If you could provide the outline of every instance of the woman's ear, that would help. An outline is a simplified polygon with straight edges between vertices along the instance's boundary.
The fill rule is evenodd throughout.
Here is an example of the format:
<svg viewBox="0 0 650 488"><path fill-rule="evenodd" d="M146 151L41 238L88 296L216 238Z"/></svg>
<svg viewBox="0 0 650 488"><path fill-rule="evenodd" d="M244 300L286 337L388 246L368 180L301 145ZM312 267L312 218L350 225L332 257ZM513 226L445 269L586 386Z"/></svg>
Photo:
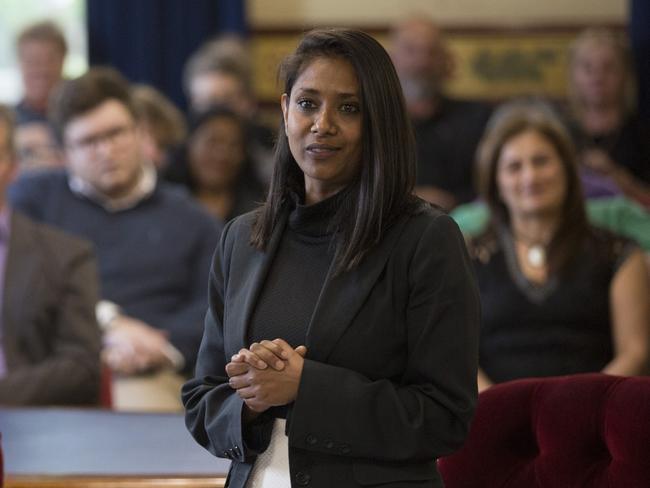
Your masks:
<svg viewBox="0 0 650 488"><path fill-rule="evenodd" d="M281 96L281 106L283 114L283 118L284 122L285 130L286 131L287 124L288 112L289 96L285 93L284 92Z"/></svg>

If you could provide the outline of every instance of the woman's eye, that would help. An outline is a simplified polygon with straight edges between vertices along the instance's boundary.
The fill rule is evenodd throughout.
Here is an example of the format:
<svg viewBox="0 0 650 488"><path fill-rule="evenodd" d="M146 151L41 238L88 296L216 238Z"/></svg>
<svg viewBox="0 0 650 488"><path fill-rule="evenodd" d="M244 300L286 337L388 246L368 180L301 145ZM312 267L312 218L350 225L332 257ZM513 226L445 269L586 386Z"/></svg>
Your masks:
<svg viewBox="0 0 650 488"><path fill-rule="evenodd" d="M302 99L297 101L297 105L303 110L307 110L311 109L315 107L315 105L312 100L306 99Z"/></svg>
<svg viewBox="0 0 650 488"><path fill-rule="evenodd" d="M521 163L517 162L510 162L505 165L505 169L507 173L513 174L518 172L521 168Z"/></svg>
<svg viewBox="0 0 650 488"><path fill-rule="evenodd" d="M342 105L341 110L346 113L358 113L360 111L358 104L347 103Z"/></svg>
<svg viewBox="0 0 650 488"><path fill-rule="evenodd" d="M549 157L545 155L538 155L534 157L533 158L533 164L537 167L542 167L546 165L549 161Z"/></svg>

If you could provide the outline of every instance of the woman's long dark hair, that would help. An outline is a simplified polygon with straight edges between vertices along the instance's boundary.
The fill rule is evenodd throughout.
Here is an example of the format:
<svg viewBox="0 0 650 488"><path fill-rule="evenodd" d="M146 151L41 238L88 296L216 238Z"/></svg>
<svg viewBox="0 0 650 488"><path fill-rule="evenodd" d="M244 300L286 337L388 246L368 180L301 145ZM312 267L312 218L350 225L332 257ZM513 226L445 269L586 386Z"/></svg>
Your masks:
<svg viewBox="0 0 650 488"><path fill-rule="evenodd" d="M334 219L338 236L336 266L337 273L354 268L367 252L381 240L386 230L398 217L414 205L413 192L416 156L414 138L407 114L399 80L387 52L374 38L360 31L341 29L311 31L304 36L293 55L283 62L280 73L288 98L297 79L311 61L317 58L335 58L347 60L352 66L358 79L362 118L362 144L360 169ZM291 192L304 196L304 176L291 153L283 121L280 126L275 151L274 170L266 202L260 209L252 230L251 244L261 250L265 248Z"/></svg>
<svg viewBox="0 0 650 488"><path fill-rule="evenodd" d="M486 130L477 152L477 164L479 192L490 209L492 230L509 228L511 224L509 212L500 195L497 182L497 174L498 162L504 145L514 137L528 130L537 132L550 142L557 152L563 167L566 180L566 196L562 206L560 223L549 244L549 272L562 274L566 270L569 263L577 254L590 229L587 220L582 190L578 175L575 150L567 130L550 106L538 100L517 100L505 104L496 111L488 123Z"/></svg>

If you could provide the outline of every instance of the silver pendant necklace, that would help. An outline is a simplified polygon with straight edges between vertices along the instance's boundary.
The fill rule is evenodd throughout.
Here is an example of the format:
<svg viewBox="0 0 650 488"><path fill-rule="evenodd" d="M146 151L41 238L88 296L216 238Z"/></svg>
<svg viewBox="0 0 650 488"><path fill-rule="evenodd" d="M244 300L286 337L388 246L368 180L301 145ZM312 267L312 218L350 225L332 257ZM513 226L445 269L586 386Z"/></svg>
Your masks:
<svg viewBox="0 0 650 488"><path fill-rule="evenodd" d="M543 268L546 264L546 249L544 245L539 244L535 244L529 246L525 254L527 263L532 267L537 269Z"/></svg>
<svg viewBox="0 0 650 488"><path fill-rule="evenodd" d="M515 239L524 246L524 257L526 264L535 269L543 269L547 264L547 246L545 242L540 242L540 239L535 239L529 238L520 234L519 235L513 234Z"/></svg>

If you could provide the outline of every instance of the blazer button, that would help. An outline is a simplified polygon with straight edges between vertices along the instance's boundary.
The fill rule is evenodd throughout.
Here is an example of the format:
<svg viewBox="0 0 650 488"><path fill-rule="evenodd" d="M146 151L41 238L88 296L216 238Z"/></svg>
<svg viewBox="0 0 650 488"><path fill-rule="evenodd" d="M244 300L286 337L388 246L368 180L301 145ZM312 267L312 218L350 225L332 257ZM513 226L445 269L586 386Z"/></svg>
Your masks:
<svg viewBox="0 0 650 488"><path fill-rule="evenodd" d="M306 436L306 443L312 446L316 444L317 442L317 438L313 435L310 434Z"/></svg>
<svg viewBox="0 0 650 488"><path fill-rule="evenodd" d="M352 451L351 450L350 446L346 444L342 444L339 449L342 454L348 454Z"/></svg>
<svg viewBox="0 0 650 488"><path fill-rule="evenodd" d="M333 441L329 439L328 439L324 441L324 444L325 448L330 449L332 449L334 446L335 445Z"/></svg>
<svg viewBox="0 0 650 488"><path fill-rule="evenodd" d="M238 446L234 446L233 450L236 456L241 456L241 451L239 447Z"/></svg>
<svg viewBox="0 0 650 488"><path fill-rule="evenodd" d="M223 456L229 459L232 459L232 457L231 453L227 450L223 451Z"/></svg>
<svg viewBox="0 0 650 488"><path fill-rule="evenodd" d="M309 484L312 477L308 474L300 471L296 473L295 478L297 483L301 486L305 486Z"/></svg>

